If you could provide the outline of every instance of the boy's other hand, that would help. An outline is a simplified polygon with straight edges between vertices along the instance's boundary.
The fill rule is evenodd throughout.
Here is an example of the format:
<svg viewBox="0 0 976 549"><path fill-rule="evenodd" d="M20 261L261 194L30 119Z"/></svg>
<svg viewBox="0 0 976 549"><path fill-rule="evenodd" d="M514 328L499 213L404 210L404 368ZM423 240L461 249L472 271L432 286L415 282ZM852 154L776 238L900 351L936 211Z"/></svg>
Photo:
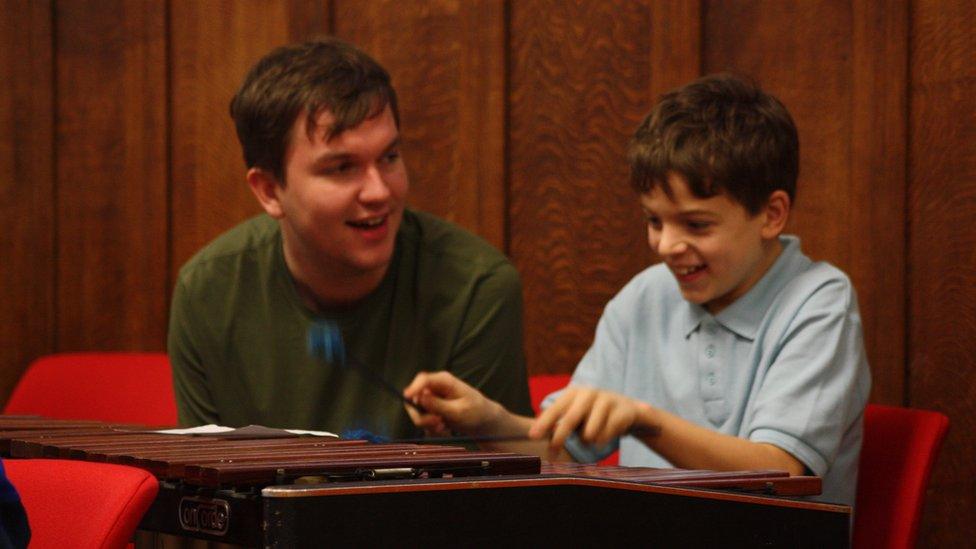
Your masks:
<svg viewBox="0 0 976 549"><path fill-rule="evenodd" d="M468 434L483 434L493 418L497 416L500 405L484 396L481 392L446 371L437 372L420 372L404 390L403 395L411 401L423 407L428 413L422 414L412 407L405 407L414 424L422 428L430 435L443 435L450 431Z"/></svg>
<svg viewBox="0 0 976 549"><path fill-rule="evenodd" d="M528 433L531 438L543 438L551 432L550 447L561 448L567 438L575 431L583 443L602 446L637 426L642 415L650 407L643 403L614 392L587 387L569 385L555 402L541 413L532 425Z"/></svg>

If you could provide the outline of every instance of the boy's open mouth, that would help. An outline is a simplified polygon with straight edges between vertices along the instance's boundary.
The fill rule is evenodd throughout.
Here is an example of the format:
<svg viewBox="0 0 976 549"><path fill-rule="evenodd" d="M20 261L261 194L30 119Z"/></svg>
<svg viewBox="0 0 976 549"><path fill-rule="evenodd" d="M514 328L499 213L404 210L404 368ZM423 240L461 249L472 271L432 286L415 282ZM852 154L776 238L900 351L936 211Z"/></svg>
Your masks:
<svg viewBox="0 0 976 549"><path fill-rule="evenodd" d="M686 276L691 275L700 271L706 268L706 264L702 264L698 265L685 267L674 267L673 270L678 276Z"/></svg>

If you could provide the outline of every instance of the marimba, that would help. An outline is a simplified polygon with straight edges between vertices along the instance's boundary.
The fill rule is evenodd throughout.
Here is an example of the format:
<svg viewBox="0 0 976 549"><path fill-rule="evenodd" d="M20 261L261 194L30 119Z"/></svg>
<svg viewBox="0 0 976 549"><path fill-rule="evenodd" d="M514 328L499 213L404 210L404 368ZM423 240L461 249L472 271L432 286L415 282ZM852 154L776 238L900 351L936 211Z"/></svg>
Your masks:
<svg viewBox="0 0 976 549"><path fill-rule="evenodd" d="M137 426L112 426L97 422L69 422L0 415L0 453L11 458L60 458L118 463L147 469L160 480L160 493L140 525L140 529L247 546L288 547L376 543L406 545L437 543L483 545L503 543L556 544L623 543L672 545L805 547L846 546L849 538L850 508L789 497L820 493L820 480L815 477L792 477L777 471L724 472L541 463L538 457L511 453L472 451L456 446L367 442L317 437L262 438L267 434L245 435L241 438L157 434Z"/></svg>

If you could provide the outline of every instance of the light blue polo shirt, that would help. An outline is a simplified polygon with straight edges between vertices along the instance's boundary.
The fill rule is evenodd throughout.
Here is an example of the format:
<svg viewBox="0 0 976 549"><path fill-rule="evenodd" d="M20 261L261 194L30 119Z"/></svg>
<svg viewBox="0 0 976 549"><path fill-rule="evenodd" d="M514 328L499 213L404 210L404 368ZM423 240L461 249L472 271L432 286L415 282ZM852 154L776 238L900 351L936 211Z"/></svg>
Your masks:
<svg viewBox="0 0 976 549"><path fill-rule="evenodd" d="M571 382L611 390L640 400L715 431L775 445L789 452L823 480L823 494L815 499L854 505L858 458L861 444L863 411L870 392L870 375L865 353L855 291L845 273L825 262L813 262L801 252L798 237L781 236L782 252L768 272L751 290L716 315L682 298L675 278L662 263L637 274L608 304L598 324L594 342L577 367ZM671 467L669 463L632 436L619 440L620 464L634 466ZM596 451L571 439L566 447L578 461L596 461L614 449ZM553 401L556 394L549 396L543 406Z"/></svg>

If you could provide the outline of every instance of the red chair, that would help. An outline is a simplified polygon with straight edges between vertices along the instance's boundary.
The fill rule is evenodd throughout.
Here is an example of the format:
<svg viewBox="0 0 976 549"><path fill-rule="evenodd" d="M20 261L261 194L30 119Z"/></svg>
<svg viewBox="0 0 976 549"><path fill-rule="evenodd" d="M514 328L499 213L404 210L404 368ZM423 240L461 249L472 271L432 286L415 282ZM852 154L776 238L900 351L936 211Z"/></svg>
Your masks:
<svg viewBox="0 0 976 549"><path fill-rule="evenodd" d="M30 549L38 549L71 547L80 548L123 548L129 543L142 517L158 493L158 480L145 470L126 466L101 463L47 459L6 459L4 465L8 477L19 493L29 520L31 531Z"/></svg>
<svg viewBox="0 0 976 549"><path fill-rule="evenodd" d="M541 410L540 406L546 396L568 385L571 378L571 374L541 374L529 376L530 401L535 414L538 415Z"/></svg>
<svg viewBox="0 0 976 549"><path fill-rule="evenodd" d="M38 415L59 419L90 419L111 422L164 426L176 425L177 415L169 361L165 353L67 353L44 356L34 361L20 379L4 409L4 414Z"/></svg>
<svg viewBox="0 0 976 549"><path fill-rule="evenodd" d="M950 422L945 415L936 412L870 404L865 408L864 435L860 459L853 542L854 548L909 548L915 546L926 489L932 468Z"/></svg>
<svg viewBox="0 0 976 549"><path fill-rule="evenodd" d="M542 402L546 396L568 385L571 378L571 374L539 374L529 376L530 399L532 407L537 416L540 412L540 407ZM615 452L598 463L601 465L617 465L619 461L619 452Z"/></svg>

